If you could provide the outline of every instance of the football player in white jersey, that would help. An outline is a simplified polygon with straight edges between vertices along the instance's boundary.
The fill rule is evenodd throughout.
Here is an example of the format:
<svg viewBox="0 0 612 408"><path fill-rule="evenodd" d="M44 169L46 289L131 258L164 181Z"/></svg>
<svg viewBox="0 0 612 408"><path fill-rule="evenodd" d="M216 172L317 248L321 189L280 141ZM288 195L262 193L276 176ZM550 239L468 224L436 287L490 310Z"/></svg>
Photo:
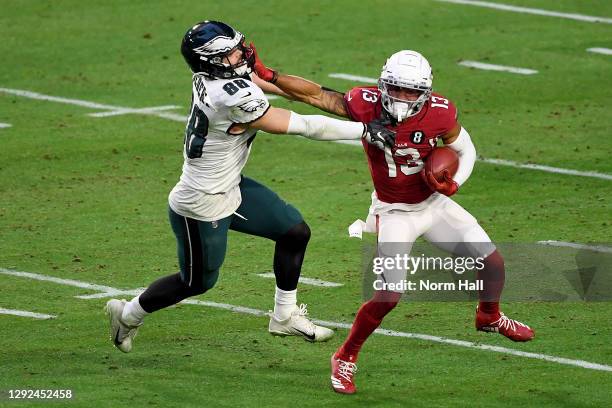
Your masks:
<svg viewBox="0 0 612 408"><path fill-rule="evenodd" d="M140 295L130 301L111 299L105 308L110 320L111 341L122 352L131 352L133 339L146 315L179 302L188 297L202 294L214 286L225 256L228 229L275 240L273 267L276 279L275 307L269 323L269 333L280 336L295 335L312 342L325 341L333 336L333 330L313 324L308 318L305 305L297 306L297 285L310 232L299 211L262 184L242 175L257 130L278 134L296 134L317 140L362 139L380 148L393 139L395 133L376 122L365 124L334 119L319 115L302 116L287 110L271 107L263 91L249 79L255 62L253 50L244 45L244 35L222 22L204 21L190 28L183 38L181 51L193 74L191 109L186 128L183 153L184 161L181 178L169 195L169 219L176 238L180 272L161 278L154 282Z"/></svg>

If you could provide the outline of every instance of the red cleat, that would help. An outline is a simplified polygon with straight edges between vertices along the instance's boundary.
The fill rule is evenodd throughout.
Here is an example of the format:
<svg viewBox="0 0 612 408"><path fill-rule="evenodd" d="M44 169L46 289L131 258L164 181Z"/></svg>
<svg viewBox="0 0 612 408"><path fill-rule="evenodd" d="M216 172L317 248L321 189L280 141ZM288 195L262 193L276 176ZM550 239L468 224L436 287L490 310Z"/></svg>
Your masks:
<svg viewBox="0 0 612 408"><path fill-rule="evenodd" d="M354 373L357 371L357 367L352 356L347 360L343 360L336 357L334 353L331 358L331 386L335 392L345 394L353 394L356 392L356 388L353 382Z"/></svg>
<svg viewBox="0 0 612 408"><path fill-rule="evenodd" d="M518 321L506 317L503 313L495 314L489 314L482 312L477 308L476 315L475 326L478 331L491 332L498 333L516 342L524 342L532 340L535 335L534 331L528 326Z"/></svg>

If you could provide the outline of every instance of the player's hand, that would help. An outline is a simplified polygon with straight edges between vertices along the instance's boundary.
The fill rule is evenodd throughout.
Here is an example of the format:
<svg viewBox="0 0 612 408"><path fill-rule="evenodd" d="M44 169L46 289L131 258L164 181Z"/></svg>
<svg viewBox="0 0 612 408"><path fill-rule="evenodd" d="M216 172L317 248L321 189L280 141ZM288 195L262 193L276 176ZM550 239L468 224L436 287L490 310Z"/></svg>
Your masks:
<svg viewBox="0 0 612 408"><path fill-rule="evenodd" d="M387 147L393 147L395 143L396 132L390 130L385 127L386 123L380 120L381 119L377 119L364 125L364 133L362 137L370 144L375 146L383 151Z"/></svg>
<svg viewBox="0 0 612 408"><path fill-rule="evenodd" d="M258 55L255 47L252 41L249 46L253 52L255 60L254 69L257 75L258 76L265 81L275 83L278 76L278 72L265 66L265 65L261 60Z"/></svg>
<svg viewBox="0 0 612 408"><path fill-rule="evenodd" d="M459 187L457 183L452 179L448 170L445 170L443 174L443 181L441 182L438 181L431 172L422 171L421 173L424 180L432 190L436 191L447 196L451 196L457 192Z"/></svg>

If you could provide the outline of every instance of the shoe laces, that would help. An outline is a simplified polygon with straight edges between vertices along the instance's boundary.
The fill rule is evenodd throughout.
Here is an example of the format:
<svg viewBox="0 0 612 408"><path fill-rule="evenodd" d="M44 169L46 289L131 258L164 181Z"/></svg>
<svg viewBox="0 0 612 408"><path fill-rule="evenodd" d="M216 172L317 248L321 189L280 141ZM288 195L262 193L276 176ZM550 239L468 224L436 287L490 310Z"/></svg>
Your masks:
<svg viewBox="0 0 612 408"><path fill-rule="evenodd" d="M355 363L354 363L339 359L336 360L339 362L337 374L341 377L345 379L350 382L352 382L352 378L355 372L356 374L357 370L357 367Z"/></svg>
<svg viewBox="0 0 612 408"><path fill-rule="evenodd" d="M492 325L496 325L501 329L510 330L515 331L518 327L519 326L524 327L528 327L528 326L518 321L509 318L502 313L499 314L501 314L500 318L496 321L492 323Z"/></svg>
<svg viewBox="0 0 612 408"><path fill-rule="evenodd" d="M310 330L314 333L316 328L315 324L307 318L308 315L307 304L306 304L301 303L294 313L296 316L305 318L303 320Z"/></svg>
<svg viewBox="0 0 612 408"><path fill-rule="evenodd" d="M297 310L297 314L300 316L306 316L308 315L307 304L305 304L301 303Z"/></svg>

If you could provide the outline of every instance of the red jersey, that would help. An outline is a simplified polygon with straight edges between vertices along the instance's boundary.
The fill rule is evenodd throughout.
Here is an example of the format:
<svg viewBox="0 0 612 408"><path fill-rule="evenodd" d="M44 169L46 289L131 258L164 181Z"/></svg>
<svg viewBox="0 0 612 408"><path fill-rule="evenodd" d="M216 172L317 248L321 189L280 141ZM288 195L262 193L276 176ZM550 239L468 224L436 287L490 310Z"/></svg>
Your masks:
<svg viewBox="0 0 612 408"><path fill-rule="evenodd" d="M392 149L388 147L383 151L361 140L368 159L370 171L378 198L382 201L389 203L405 203L412 204L421 202L429 197L433 192L422 179L419 173L423 167L423 162L437 144L438 137L447 133L457 125L457 112L455 107L449 100L438 94L433 93L429 100L418 114L403 121L395 126L390 125L386 127L396 132L395 144ZM356 87L345 94L344 98L349 116L352 120L367 123L381 116L382 108L381 94L377 87Z"/></svg>

